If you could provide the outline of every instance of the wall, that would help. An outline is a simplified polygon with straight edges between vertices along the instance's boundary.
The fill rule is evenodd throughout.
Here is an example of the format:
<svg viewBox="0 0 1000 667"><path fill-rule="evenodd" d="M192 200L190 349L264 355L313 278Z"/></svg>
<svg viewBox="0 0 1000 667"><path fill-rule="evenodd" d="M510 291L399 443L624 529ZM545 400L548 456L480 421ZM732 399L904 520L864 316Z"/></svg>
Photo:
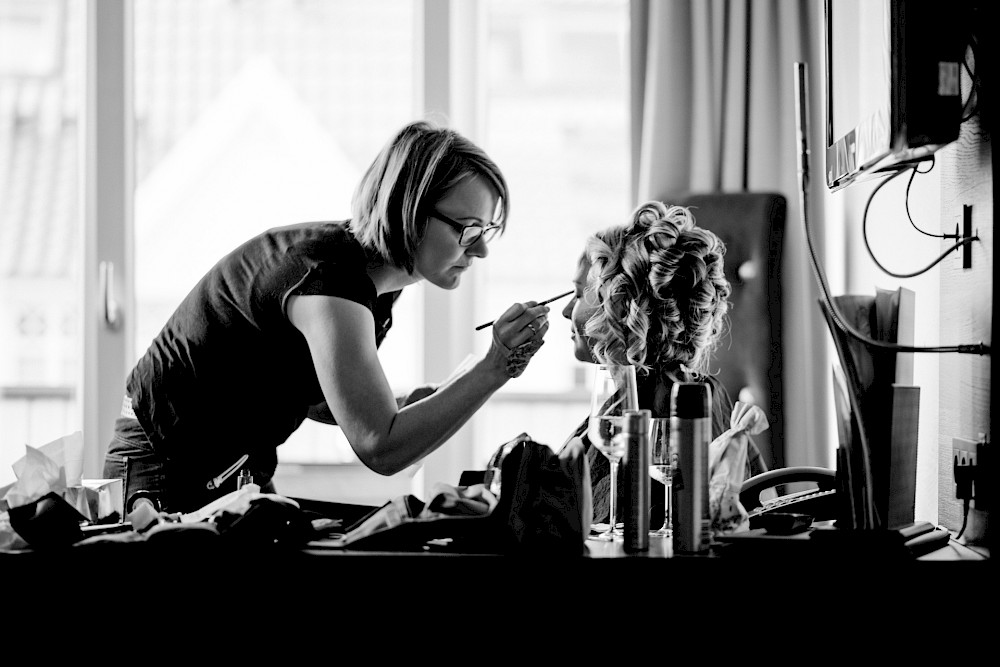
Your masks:
<svg viewBox="0 0 1000 667"><path fill-rule="evenodd" d="M989 129L993 123L989 102L991 56L983 52L989 44L979 44L979 64L971 49L966 58L981 83L977 112L962 124L959 139L936 153L931 171L916 176L908 193L905 174L887 184L872 198L867 217L867 235L871 251L864 245L865 207L880 179L859 182L842 191L823 196L826 223L829 229L827 258L832 289L837 293L873 294L876 287L907 287L916 293L915 345L923 346L992 342L993 264L993 159ZM921 388L918 444L916 518L940 524L956 531L963 527L962 503L956 500L952 464L952 438L977 439L980 433L990 434L991 362L990 355L921 353L914 355L914 383ZM963 268L963 252L953 252L921 276L899 279L881 271L874 261L901 275L929 265L956 241L922 236L913 226L935 234L953 234L962 224L964 206L972 206L973 230L980 238L971 246L971 268ZM962 539L977 543L987 543L988 513L973 507ZM962 75L962 99L970 96L971 80L965 71ZM834 262L842 250L843 263Z"/></svg>
<svg viewBox="0 0 1000 667"><path fill-rule="evenodd" d="M991 142L988 130L992 119L987 116L973 116L963 127L959 140L945 150L940 157L941 179L941 216L943 229L953 229L963 221L963 207L971 205L973 233L981 238L972 246L971 268L964 268L960 261L943 262L940 274L941 300L940 338L942 342L976 343L992 341L994 264L993 247L994 212L993 161ZM962 503L955 499L952 460L952 438L978 439L980 433L990 435L991 411L991 357L975 355L949 355L941 360L938 448L939 522L951 529L959 529L962 524ZM964 536L971 542L986 542L987 513L981 508L972 507ZM984 75L985 63L977 69Z"/></svg>

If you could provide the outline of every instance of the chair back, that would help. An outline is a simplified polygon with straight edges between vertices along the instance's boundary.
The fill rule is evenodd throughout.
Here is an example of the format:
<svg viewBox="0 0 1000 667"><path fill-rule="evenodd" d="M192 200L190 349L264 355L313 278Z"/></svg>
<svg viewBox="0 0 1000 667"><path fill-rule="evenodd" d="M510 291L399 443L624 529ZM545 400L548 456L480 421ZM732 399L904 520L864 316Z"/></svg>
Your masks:
<svg viewBox="0 0 1000 667"><path fill-rule="evenodd" d="M760 405L769 420L771 428L753 437L769 468L782 467L784 463L781 318L782 308L781 285L781 266L787 203L783 195L775 193L737 192L731 193L711 192L707 193L689 193L661 199L666 203L690 207L697 223L717 234L726 245L725 273L732 286L729 333L717 349L710 370L719 372L717 376L730 395L731 399Z"/></svg>

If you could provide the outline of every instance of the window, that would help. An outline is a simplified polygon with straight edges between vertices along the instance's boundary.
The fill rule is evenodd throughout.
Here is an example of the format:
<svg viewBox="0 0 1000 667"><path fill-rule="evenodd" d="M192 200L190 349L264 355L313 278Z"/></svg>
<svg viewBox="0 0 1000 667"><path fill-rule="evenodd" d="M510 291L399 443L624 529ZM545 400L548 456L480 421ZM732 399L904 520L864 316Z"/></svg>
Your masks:
<svg viewBox="0 0 1000 667"><path fill-rule="evenodd" d="M312 220L340 220L350 217L350 197L364 170L391 132L414 117L414 2L395 0L255 0L247 3L230 0L135 0L136 249L137 355L141 355L179 302L216 260L247 239L268 228ZM338 429L308 421L278 450L282 462L352 463L357 459ZM418 354L413 338L389 334L380 352L393 382L401 388L417 382ZM396 320L412 320L420 304L421 289L408 289L398 302Z"/></svg>
<svg viewBox="0 0 1000 667"><path fill-rule="evenodd" d="M493 243L489 260L476 267L477 321L490 321L515 301L542 300L568 289L585 236L611 224L625 222L630 211L628 152L627 61L628 7L626 0L492 0L487 6L484 144L505 171L512 191L512 217L505 235ZM551 303L546 341L521 377L508 383L475 417L477 457L484 462L497 446L525 431L538 441L557 448L586 414L589 407L589 367L574 359L569 324L561 315L566 299ZM488 345L488 334L481 336L479 345Z"/></svg>
<svg viewBox="0 0 1000 667"><path fill-rule="evenodd" d="M11 465L25 454L25 443L38 447L80 428L81 364L80 287L83 268L78 210L77 174L80 79L73 65L83 60L83 5L55 0L0 0L0 487L15 481Z"/></svg>
<svg viewBox="0 0 1000 667"><path fill-rule="evenodd" d="M97 273L96 259L84 253L90 228L134 222L134 276L123 275L128 367L141 355L175 306L214 261L251 235L275 226L308 220L348 218L350 197L361 172L392 131L447 97L445 116L463 117L458 128L486 148L504 170L512 189L513 218L506 234L491 245L490 261L478 263L458 294L437 295L418 286L407 288L394 313L395 326L380 350L391 382L401 390L423 381L434 346L435 309L448 300L477 323L493 319L515 301L538 300L566 290L585 235L628 216L626 55L628 0L496 0L473 3L438 0L136 0L122 5L58 0L0 0L0 367L0 485L27 442L35 447L91 423L107 424L114 414L85 418L80 396L94 389L116 399L123 378L86 379L108 348L84 344L88 291L79 287ZM132 61L134 208L123 220L85 219L80 165L89 164L80 140L88 27L108 19L94 8L130 19L132 51L112 58ZM499 392L470 423L475 463L480 465L499 444L523 430L557 447L587 408L587 367L574 360L560 301L552 304L547 342L524 375ZM343 439L338 450L317 443L331 428L309 424L278 451L282 462L350 463L356 460ZM454 45L444 65L421 73L422 43L436 50L446 29ZM485 352L490 334L469 330L450 355ZM89 448L103 452L104 443L85 433Z"/></svg>

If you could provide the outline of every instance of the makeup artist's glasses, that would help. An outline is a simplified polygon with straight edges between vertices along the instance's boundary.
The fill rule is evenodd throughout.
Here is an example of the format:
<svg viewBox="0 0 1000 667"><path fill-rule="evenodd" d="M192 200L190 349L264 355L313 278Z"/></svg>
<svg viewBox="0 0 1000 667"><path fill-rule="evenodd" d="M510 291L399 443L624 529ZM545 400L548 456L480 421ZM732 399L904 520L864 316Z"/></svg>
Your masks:
<svg viewBox="0 0 1000 667"><path fill-rule="evenodd" d="M436 210L432 210L429 216L444 222L459 232L459 245L465 247L473 245L481 238L487 243L491 241L502 226L496 223L491 223L487 225L474 224L464 225L447 216L442 214Z"/></svg>

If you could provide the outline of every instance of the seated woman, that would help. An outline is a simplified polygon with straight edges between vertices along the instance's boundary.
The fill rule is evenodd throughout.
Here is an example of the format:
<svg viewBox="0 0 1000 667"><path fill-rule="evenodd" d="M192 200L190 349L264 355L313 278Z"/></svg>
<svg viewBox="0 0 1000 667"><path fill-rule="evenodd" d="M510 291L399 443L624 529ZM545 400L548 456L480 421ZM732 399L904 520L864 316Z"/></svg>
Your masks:
<svg viewBox="0 0 1000 667"><path fill-rule="evenodd" d="M636 367L639 407L651 410L653 417L670 417L670 392L674 382L704 382L710 385L713 399L712 439L729 429L733 403L724 386L711 373L711 355L727 328L730 286L724 275L725 246L713 232L697 226L690 209L649 200L634 211L630 223L610 227L588 238L573 279L575 293L561 313L570 320L575 356L579 361L629 363ZM608 511L609 463L586 439L587 419L583 420L563 446L579 436L587 449L593 492L595 521L606 521ZM768 470L752 437L748 453L746 478ZM653 480L651 523L659 526L664 516L662 485ZM625 480L619 479L617 508L625 508Z"/></svg>

